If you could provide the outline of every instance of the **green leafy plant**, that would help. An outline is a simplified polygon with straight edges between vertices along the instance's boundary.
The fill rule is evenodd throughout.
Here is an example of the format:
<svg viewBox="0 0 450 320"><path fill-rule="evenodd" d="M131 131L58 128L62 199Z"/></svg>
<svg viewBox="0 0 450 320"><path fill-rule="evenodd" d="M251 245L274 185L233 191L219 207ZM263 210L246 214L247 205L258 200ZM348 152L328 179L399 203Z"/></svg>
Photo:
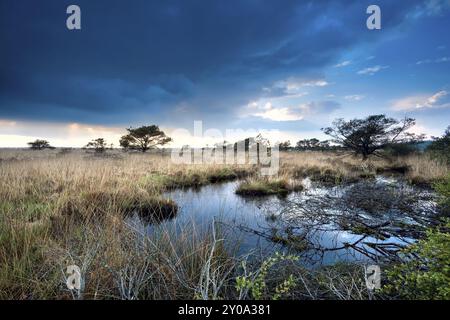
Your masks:
<svg viewBox="0 0 450 320"><path fill-rule="evenodd" d="M448 175L446 179L443 181L434 184L434 188L439 195L440 195L439 204L441 207L442 212L445 216L450 214L450 175Z"/></svg>
<svg viewBox="0 0 450 320"><path fill-rule="evenodd" d="M291 289L295 287L296 283L294 276L291 274L281 283L275 286L274 292L270 292L268 284L268 275L271 269L276 265L284 261L291 262L297 261L299 257L292 255L285 255L277 252L275 255L263 261L259 269L247 275L245 262L243 263L244 275L236 277L236 289L242 299L249 295L256 300L267 299L278 300L288 293Z"/></svg>
<svg viewBox="0 0 450 320"><path fill-rule="evenodd" d="M409 258L406 262L394 266L387 274L388 284L384 287L384 291L391 295L405 299L412 299L429 300L433 299L442 300L450 300L450 221L448 218L444 225L437 228L428 230L425 239L419 241L402 252Z"/></svg>

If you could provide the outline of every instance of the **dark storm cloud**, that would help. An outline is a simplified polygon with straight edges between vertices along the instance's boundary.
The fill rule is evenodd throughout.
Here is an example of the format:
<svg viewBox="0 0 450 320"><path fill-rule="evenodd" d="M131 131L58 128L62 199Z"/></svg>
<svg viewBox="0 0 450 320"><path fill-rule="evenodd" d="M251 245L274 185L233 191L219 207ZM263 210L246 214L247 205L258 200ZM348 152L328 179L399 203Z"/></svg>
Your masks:
<svg viewBox="0 0 450 320"><path fill-rule="evenodd" d="M0 38L2 45L0 56L0 118L87 122L108 124L134 122L147 118L168 124L179 123L197 117L219 124L236 109L262 93L261 89L286 76L299 75L304 76L320 74L322 67L336 62L343 50L362 42L379 40L380 34L367 32L365 25L365 10L370 3L365 1L273 1L251 0L203 1L156 1L144 0L124 1L112 0L42 1L2 0L0 4ZM420 1L380 1L383 5L384 22L386 27L398 25L412 6ZM82 13L82 31L70 31L65 28L66 8L71 4L80 5Z"/></svg>

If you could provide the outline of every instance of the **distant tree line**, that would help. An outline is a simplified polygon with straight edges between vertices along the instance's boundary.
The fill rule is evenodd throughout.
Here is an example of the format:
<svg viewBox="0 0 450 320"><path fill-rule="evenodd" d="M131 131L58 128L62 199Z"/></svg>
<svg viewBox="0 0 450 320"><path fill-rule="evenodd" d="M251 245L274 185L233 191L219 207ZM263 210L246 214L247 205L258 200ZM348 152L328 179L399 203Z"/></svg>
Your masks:
<svg viewBox="0 0 450 320"><path fill-rule="evenodd" d="M330 127L323 128L322 131L333 139L322 141L316 138L300 140L292 147L290 141L285 141L278 144L280 151L322 151L345 150L351 152L365 160L372 155L380 156L393 155L405 155L418 150L417 146L424 140L425 136L414 134L408 131L415 125L415 120L411 118L406 118L399 120L382 115L374 115L361 119L354 119L350 120L336 119ZM124 151L136 151L143 152L163 146L172 141L157 125L150 125L136 128L128 128L126 135L122 136L119 142ZM442 137L433 137L433 140L425 150L431 155L442 159L450 164L450 125ZM270 141L260 135L229 144L227 141L214 145L215 150L221 147L225 150L231 147L236 151L239 144L244 144L244 150L248 151L252 145L270 147ZM93 150L97 153L103 153L108 149L112 149L113 145L107 143L104 138L98 138L89 142L84 148L88 150ZM32 150L54 149L47 140L38 139L28 144ZM187 145L181 149L185 150Z"/></svg>
<svg viewBox="0 0 450 320"><path fill-rule="evenodd" d="M300 140L296 143L295 147L291 147L290 141L283 142L279 144L280 150L317 151L342 150L351 152L365 160L371 155L380 156L392 155L396 156L409 154L418 150L418 146L425 139L425 135L417 135L408 131L415 125L415 119L410 118L406 118L399 120L382 115L374 115L361 119L353 119L347 121L343 119L336 119L331 126L321 129L324 133L333 139L322 141L316 138ZM425 151L436 154L450 154L448 147L450 138L450 126L443 137L435 139ZM448 160L450 156L444 157Z"/></svg>
<svg viewBox="0 0 450 320"><path fill-rule="evenodd" d="M380 155L379 151L383 150L394 145L401 144L416 143L424 139L424 135L416 135L407 131L415 125L415 120L411 118L406 118L400 121L393 118L386 117L385 115L373 115L363 119L355 119L347 121L343 119L338 119L333 122L331 127L323 128L323 132L333 138L333 142L359 155L365 160L372 154Z"/></svg>
<svg viewBox="0 0 450 320"><path fill-rule="evenodd" d="M285 141L278 144L280 151L324 151L335 150L341 148L337 145L331 145L329 140L321 141L315 138L310 139L304 139L297 142L295 146L292 146L290 141Z"/></svg>
<svg viewBox="0 0 450 320"><path fill-rule="evenodd" d="M296 150L303 151L309 151L307 150L316 151L323 151L335 149L339 146L333 146L331 145L329 140L321 141L319 139L313 138L311 139L306 139L298 141L295 147Z"/></svg>
<svg viewBox="0 0 450 320"><path fill-rule="evenodd" d="M432 142L427 148L427 150L433 157L441 159L447 163L449 166L450 164L450 126L448 126L443 136L439 137L433 137L433 141Z"/></svg>
<svg viewBox="0 0 450 320"><path fill-rule="evenodd" d="M154 125L144 126L136 128L127 128L128 134L122 136L119 142L120 146L126 151L133 150L137 150L143 152L150 150L169 143L172 139L165 134L158 126ZM109 144L104 138L97 138L87 143L82 149L93 150L97 153L103 153L108 149L113 149L113 144ZM47 140L42 140L38 139L28 144L32 150L54 149Z"/></svg>

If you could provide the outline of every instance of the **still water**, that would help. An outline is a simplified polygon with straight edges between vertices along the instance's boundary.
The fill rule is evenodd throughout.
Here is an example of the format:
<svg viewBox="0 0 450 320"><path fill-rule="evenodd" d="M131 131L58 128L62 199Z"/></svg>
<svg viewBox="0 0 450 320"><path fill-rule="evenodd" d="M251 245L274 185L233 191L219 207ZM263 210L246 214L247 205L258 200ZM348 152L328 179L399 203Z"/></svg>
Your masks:
<svg viewBox="0 0 450 320"><path fill-rule="evenodd" d="M294 252L304 259L306 266L333 264L340 261L358 261L377 260L385 255L382 251L415 242L414 231L435 213L436 207L433 192L414 188L400 181L390 178L379 177L374 180L361 182L344 186L323 186L313 183L308 179L302 180L305 190L293 193L283 198L275 196L246 198L235 194L239 181L209 185L198 189L176 190L163 194L180 205L178 213L174 218L155 224L148 224L136 215L129 222L150 234L159 228L168 228L176 231L185 226L194 224L199 230L210 230L213 223L222 236L227 246L237 248L236 255L255 254L267 255L277 251L287 251ZM360 226L380 226L381 233L373 236ZM360 221L359 228L343 227L343 221L349 221L351 225L355 220ZM351 248L345 243L357 244ZM382 250L376 249L378 245Z"/></svg>

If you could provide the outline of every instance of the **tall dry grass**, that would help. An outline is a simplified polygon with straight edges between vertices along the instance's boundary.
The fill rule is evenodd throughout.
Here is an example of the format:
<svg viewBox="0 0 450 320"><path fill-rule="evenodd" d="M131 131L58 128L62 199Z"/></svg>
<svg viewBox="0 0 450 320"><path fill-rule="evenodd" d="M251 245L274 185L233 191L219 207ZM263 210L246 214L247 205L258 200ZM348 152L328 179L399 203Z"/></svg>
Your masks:
<svg viewBox="0 0 450 320"><path fill-rule="evenodd" d="M290 177L294 175L303 176L317 176L317 179L331 177L338 178L339 181L346 180L352 181L359 178L372 177L378 174L384 174L395 173L403 175L409 182L428 185L444 178L449 174L450 169L445 163L438 159L433 158L426 154L416 154L399 157L371 157L366 161L362 161L361 158L344 153L316 152L308 152L294 153L284 153L281 158L281 173Z"/></svg>
<svg viewBox="0 0 450 320"><path fill-rule="evenodd" d="M161 198L161 192L168 188L198 185L234 178L252 171L251 167L241 168L225 166L187 166L173 165L168 156L156 154L128 154L116 153L100 157L77 151L61 154L52 150L43 152L23 151L8 152L0 155L0 200L0 299L17 298L21 299L38 298L72 298L64 284L65 265L74 264L81 266L87 281L84 288L75 298L150 298L154 299L207 297L211 288L213 296L221 285L221 272L228 274L224 268L233 258L226 255L219 238L211 238L211 234L197 234L194 226L183 226L180 233L174 234L165 229L146 238L129 230L125 217L130 205L147 206L151 205L166 206L169 202ZM216 256L221 265L216 264Z"/></svg>

